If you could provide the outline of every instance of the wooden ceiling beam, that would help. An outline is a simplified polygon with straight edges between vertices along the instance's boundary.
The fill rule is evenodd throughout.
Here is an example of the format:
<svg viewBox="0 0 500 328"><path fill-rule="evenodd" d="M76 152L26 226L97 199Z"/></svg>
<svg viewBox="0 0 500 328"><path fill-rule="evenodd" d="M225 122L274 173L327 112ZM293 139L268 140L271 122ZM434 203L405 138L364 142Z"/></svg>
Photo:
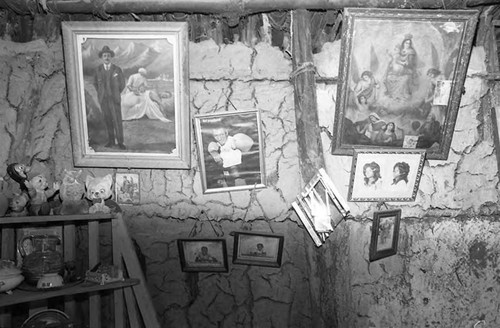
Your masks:
<svg viewBox="0 0 500 328"><path fill-rule="evenodd" d="M157 14L173 12L215 14L234 14L245 15L255 13L285 10L305 9L310 10L338 10L347 7L418 9L465 9L478 6L498 4L498 0L369 0L0 0L0 8L11 10L18 14L52 13L85 14L94 14L98 13L117 14L131 13L140 14Z"/></svg>

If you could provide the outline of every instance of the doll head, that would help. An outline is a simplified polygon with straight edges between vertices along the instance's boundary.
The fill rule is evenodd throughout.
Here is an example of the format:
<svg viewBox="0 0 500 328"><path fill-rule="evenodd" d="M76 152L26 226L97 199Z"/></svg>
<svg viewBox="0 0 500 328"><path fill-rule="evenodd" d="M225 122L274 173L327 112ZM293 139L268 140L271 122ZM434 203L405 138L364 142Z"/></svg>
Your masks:
<svg viewBox="0 0 500 328"><path fill-rule="evenodd" d="M12 213L21 213L25 210L28 203L28 197L25 193L22 193L18 194L14 194L14 196L11 200L9 204L10 209Z"/></svg>

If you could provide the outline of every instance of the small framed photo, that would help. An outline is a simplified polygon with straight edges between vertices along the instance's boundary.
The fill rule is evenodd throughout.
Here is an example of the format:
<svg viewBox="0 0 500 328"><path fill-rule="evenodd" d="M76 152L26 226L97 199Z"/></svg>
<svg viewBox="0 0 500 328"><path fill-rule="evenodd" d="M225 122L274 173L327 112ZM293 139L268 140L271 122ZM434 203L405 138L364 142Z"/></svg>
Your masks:
<svg viewBox="0 0 500 328"><path fill-rule="evenodd" d="M380 211L374 213L369 254L369 258L370 262L390 256L395 255L397 251L399 236L399 230L401 215L401 209L396 210Z"/></svg>
<svg viewBox="0 0 500 328"><path fill-rule="evenodd" d="M248 110L246 111L238 111L197 115L194 120L200 161L200 169L203 192L210 193L260 188L265 188L266 184L260 113L258 110Z"/></svg>
<svg viewBox="0 0 500 328"><path fill-rule="evenodd" d="M132 204L132 205L140 203L140 185L139 174L135 173L116 173L115 178L115 190L116 200L118 204Z"/></svg>
<svg viewBox="0 0 500 328"><path fill-rule="evenodd" d="M322 167L308 183L292 204L292 206L313 240L316 246L320 246L325 242L329 235L344 218L349 215L350 211L348 204L339 192L325 171Z"/></svg>
<svg viewBox="0 0 500 328"><path fill-rule="evenodd" d="M284 241L284 237L280 235L263 233L239 232L234 232L234 238L233 261L234 264L242 264L273 267L280 267L282 259Z"/></svg>
<svg viewBox="0 0 500 328"><path fill-rule="evenodd" d="M181 267L182 271L187 272L228 272L227 251L225 239L177 239Z"/></svg>
<svg viewBox="0 0 500 328"><path fill-rule="evenodd" d="M425 156L425 150L399 150L395 151L385 150L355 150L353 158L350 183L348 197L348 201L414 201L417 193L422 172Z"/></svg>

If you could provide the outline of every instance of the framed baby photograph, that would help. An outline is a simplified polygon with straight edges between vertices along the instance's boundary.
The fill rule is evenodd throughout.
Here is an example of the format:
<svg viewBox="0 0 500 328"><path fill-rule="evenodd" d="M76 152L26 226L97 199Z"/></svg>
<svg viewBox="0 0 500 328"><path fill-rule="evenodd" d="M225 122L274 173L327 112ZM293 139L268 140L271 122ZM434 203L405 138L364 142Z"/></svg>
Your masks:
<svg viewBox="0 0 500 328"><path fill-rule="evenodd" d="M275 267L280 267L282 259L283 251L284 237L280 235L265 233L243 232L234 232L233 264L240 264Z"/></svg>
<svg viewBox="0 0 500 328"><path fill-rule="evenodd" d="M149 168L168 169L189 169L191 152L188 68L188 24L184 22L128 22L68 21L62 23L62 28L73 154L75 166L92 167Z"/></svg>
<svg viewBox="0 0 500 328"><path fill-rule="evenodd" d="M178 239L177 242L181 267L182 271L187 272L227 272L228 270L227 251L225 239Z"/></svg>
<svg viewBox="0 0 500 328"><path fill-rule="evenodd" d="M425 150L400 150L396 151L386 150L355 149L353 158L350 182L348 196L348 201L365 201L370 202L393 201L401 202L408 201L414 201L417 194L425 158Z"/></svg>
<svg viewBox="0 0 500 328"><path fill-rule="evenodd" d="M140 182L138 173L115 173L115 191L116 203L124 205L132 205L140 203Z"/></svg>
<svg viewBox="0 0 500 328"><path fill-rule="evenodd" d="M426 150L428 159L447 159L452 139L478 19L479 10L418 10L371 8L344 8L344 14L339 74L333 132L332 154L353 155L353 148L402 149L409 148Z"/></svg>
<svg viewBox="0 0 500 328"><path fill-rule="evenodd" d="M199 157L203 193L245 190L266 187L266 181L260 110L243 110L238 111L204 114L196 115L194 119Z"/></svg>
<svg viewBox="0 0 500 328"><path fill-rule="evenodd" d="M399 231L401 215L401 209L395 210L379 211L374 213L371 236L371 240L369 254L369 258L370 262L397 254L398 243L399 239Z"/></svg>

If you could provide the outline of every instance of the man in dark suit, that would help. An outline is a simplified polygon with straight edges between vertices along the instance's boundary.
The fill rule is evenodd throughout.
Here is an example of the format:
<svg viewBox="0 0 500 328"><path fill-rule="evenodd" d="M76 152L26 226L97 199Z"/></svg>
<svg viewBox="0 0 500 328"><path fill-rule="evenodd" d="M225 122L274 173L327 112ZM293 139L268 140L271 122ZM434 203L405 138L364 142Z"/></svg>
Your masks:
<svg viewBox="0 0 500 328"><path fill-rule="evenodd" d="M121 68L110 62L115 55L113 51L107 46L104 46L98 54L103 63L97 67L94 77L94 85L97 91L98 97L108 134L108 141L105 147L114 147L117 145L119 149L125 150L123 131L121 107L121 93L125 87L125 79Z"/></svg>

